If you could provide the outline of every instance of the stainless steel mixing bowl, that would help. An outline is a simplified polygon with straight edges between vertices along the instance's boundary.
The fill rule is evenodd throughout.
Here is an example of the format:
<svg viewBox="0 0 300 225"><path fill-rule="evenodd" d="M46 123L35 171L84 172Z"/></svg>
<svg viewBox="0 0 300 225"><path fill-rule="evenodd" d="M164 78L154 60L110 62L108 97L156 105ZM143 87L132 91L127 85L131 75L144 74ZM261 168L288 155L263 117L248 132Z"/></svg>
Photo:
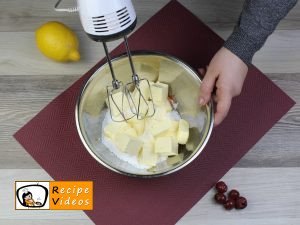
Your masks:
<svg viewBox="0 0 300 225"><path fill-rule="evenodd" d="M183 62L176 58L162 53L146 52L133 52L133 58L137 73L141 78L145 78L151 81L159 81L169 84L171 93L175 96L178 103L178 110L182 118L186 119L190 125L190 136L186 145L180 145L179 152L183 156L183 160L179 161L174 158L169 158L167 161L160 163L155 167L148 169L139 169L124 161L115 156L112 152L103 145L101 140L102 136L102 122L104 118L105 100L107 96L106 91L106 86L111 84L111 77L108 65L106 64L100 67L89 79L85 84L79 96L76 108L76 123L79 135L87 151L100 163L106 167L116 172L126 175L140 177L155 177L170 174L183 168L194 160L197 156L201 157L201 153L207 143L212 131L213 125L213 107L211 102L204 107L200 107L198 103L198 94L201 81L197 74L193 69ZM124 83L131 81L131 72L127 57L123 55L113 59L113 65L117 78Z"/></svg>

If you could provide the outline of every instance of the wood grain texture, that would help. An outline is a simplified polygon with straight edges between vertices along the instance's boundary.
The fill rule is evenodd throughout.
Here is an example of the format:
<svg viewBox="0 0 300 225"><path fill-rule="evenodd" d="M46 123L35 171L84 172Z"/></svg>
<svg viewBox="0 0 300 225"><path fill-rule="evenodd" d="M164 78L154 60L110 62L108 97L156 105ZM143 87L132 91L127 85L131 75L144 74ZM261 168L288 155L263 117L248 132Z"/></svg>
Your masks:
<svg viewBox="0 0 300 225"><path fill-rule="evenodd" d="M13 186L14 180L52 180L49 176L14 139L12 135L35 115L53 99L105 56L100 44L89 40L82 30L77 14L59 13L52 10L56 0L9 0L0 2L0 155L0 224L14 225L18 224L33 225L41 224L88 225L93 224L82 211L35 211L25 212L14 210L13 201ZM227 181L231 188L236 187L249 199L249 206L246 210L227 212L220 207L213 204L211 198L215 192L211 191L180 220L177 225L229 225L253 225L293 225L300 224L299 192L300 176L300 70L300 2L285 19L281 21L275 32L268 40L266 44L255 56L253 62L260 69L274 82L296 101L296 105L251 149L223 179ZM36 48L34 32L40 25L51 20L58 20L71 27L78 35L80 42L81 61L76 63L56 63L44 57ZM225 39L229 36L239 16L244 0L223 1L219 0L180 0L180 2L207 24L218 34ZM169 1L167 0L133 0L137 13L139 27ZM109 43L110 50L118 45L120 41ZM63 1L63 4L72 5L73 1Z"/></svg>
<svg viewBox="0 0 300 225"><path fill-rule="evenodd" d="M75 30L82 30L80 25L78 16L74 13L55 12L53 7L57 0L24 0L21 5L19 0L0 1L0 31L14 32L25 31L33 31L44 22L51 20L56 20L61 21L68 25ZM181 3L211 27L231 30L235 24L238 18L242 8L244 0L234 0L230 1L214 0L178 0ZM138 26L142 24L152 16L159 9L166 4L170 0L155 0L151 1L145 0L133 0L134 5L137 12L138 20ZM278 29L290 30L295 29L300 29L300 4L297 4L296 6L289 14L279 25ZM73 6L74 1L68 0L70 1L63 1L62 6Z"/></svg>
<svg viewBox="0 0 300 225"><path fill-rule="evenodd" d="M80 43L81 61L74 63L58 63L47 58L39 52L36 46L34 32L18 32L17 35L13 32L2 32L0 38L0 46L1 50L0 61L0 75L76 75L83 74L87 71L102 58L104 57L104 52L101 44L90 40L83 32L78 32L78 36ZM118 40L109 44L110 50L118 44Z"/></svg>
<svg viewBox="0 0 300 225"><path fill-rule="evenodd" d="M74 82L79 76L0 76L0 147L2 156L0 158L0 168L40 168L38 165L20 145L15 140L12 135L21 127L26 123L43 108L54 98Z"/></svg>
<svg viewBox="0 0 300 225"><path fill-rule="evenodd" d="M87 219L83 220L65 219L46 219L48 220L40 219L34 219L34 217L32 217L28 219L22 219L24 218L18 219L9 219L11 220L4 219L0 219L1 224L10 225L21 225L19 224L26 225L51 225L55 224L64 225L94 225L94 224L91 220ZM57 217L54 212L54 216L53 214L52 217Z"/></svg>
<svg viewBox="0 0 300 225"><path fill-rule="evenodd" d="M288 73L299 73L300 69L300 64L298 63L300 60L300 30L292 30L286 31L280 30L276 30L267 40L265 44L254 56L253 60L253 64L260 69L263 73L279 73L283 74ZM221 36L224 40L229 36L231 32L216 30L215 28L215 32Z"/></svg>
<svg viewBox="0 0 300 225"><path fill-rule="evenodd" d="M78 75L83 74L104 57L104 52L101 44L92 41L81 31L77 32L80 42L81 61L74 63L58 63L48 59L40 53L35 45L34 32L18 32L18 36L13 32L2 32L0 36L0 47L1 51L0 58L0 76L3 75ZM253 62L257 67L265 73L297 73L300 69L300 42L300 30L295 30L287 32L278 30L269 39L265 46L255 55ZM230 32L226 31L215 30L221 37L226 38L229 36ZM109 48L112 49L118 45L121 41L117 41L109 43Z"/></svg>
<svg viewBox="0 0 300 225"><path fill-rule="evenodd" d="M105 55L101 45L92 41L85 35L80 24L77 14L61 13L53 11L53 6L56 1L52 1L25 0L20 5L18 0L0 1L0 48L2 53L0 56L0 75L76 75L84 73ZM294 40L299 40L300 36L299 26L300 10L299 3L281 23L286 25L279 26L277 30L269 39L266 45L256 55L253 62L265 73L297 73L300 69L300 42ZM69 63L59 64L49 60L40 53L36 47L34 32L39 26L49 20L58 20L68 25L76 31L80 41L80 49L82 60L77 63ZM215 30L222 38L227 38L231 32L242 6L242 0L226 1L215 0L211 1L199 0L180 1L184 5ZM151 17L158 9L168 2L167 0L146 1L146 0L139 1L135 0L134 3L136 7L139 20L138 27ZM118 45L120 41L110 43L110 49ZM282 27L290 31L281 30Z"/></svg>
<svg viewBox="0 0 300 225"><path fill-rule="evenodd" d="M248 208L238 211L239 210L226 211L219 205L214 204L212 199L216 191L212 190L206 194L204 198L189 211L176 225L184 225L239 225L293 225L300 224L300 207L298 207L300 190L296 188L300 183L299 175L300 168L232 168L222 179L229 185L229 189L235 188L239 190L242 196L246 197L248 201Z"/></svg>

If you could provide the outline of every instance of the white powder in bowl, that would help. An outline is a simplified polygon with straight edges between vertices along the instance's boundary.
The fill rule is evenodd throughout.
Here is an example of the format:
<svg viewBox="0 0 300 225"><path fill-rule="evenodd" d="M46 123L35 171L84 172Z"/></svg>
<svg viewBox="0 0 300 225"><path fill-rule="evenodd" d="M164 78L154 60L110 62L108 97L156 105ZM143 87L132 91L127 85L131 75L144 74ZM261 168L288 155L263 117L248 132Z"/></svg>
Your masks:
<svg viewBox="0 0 300 225"><path fill-rule="evenodd" d="M109 124L113 122L110 116L110 114L109 110L106 110L104 119L102 123L102 143L115 155L120 159L132 165L137 168L142 169L147 169L148 167L139 163L137 157L128 154L120 151L117 147L112 141L112 140L104 136L104 128Z"/></svg>
<svg viewBox="0 0 300 225"><path fill-rule="evenodd" d="M103 119L101 130L102 128L102 135L101 139L103 144L104 145L115 155L121 160L126 162L139 169L148 169L151 167L146 165L139 163L137 156L133 156L123 152L121 152L111 139L107 138L104 134L104 128L109 124L113 122L110 116L110 113L108 109L106 109L104 113L105 113L104 121ZM170 119L179 121L181 118L179 114L176 110L170 111L172 112L167 113L167 117ZM147 140L151 134L145 131L143 135L139 136L141 140ZM159 163L163 162L167 160L167 156L160 156L157 163Z"/></svg>

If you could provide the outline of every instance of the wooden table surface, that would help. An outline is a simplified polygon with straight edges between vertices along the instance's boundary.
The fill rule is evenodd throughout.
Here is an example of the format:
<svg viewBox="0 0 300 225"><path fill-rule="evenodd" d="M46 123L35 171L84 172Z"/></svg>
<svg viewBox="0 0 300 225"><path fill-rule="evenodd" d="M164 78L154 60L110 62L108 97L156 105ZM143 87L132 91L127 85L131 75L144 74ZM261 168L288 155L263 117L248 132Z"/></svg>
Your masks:
<svg viewBox="0 0 300 225"><path fill-rule="evenodd" d="M15 180L51 180L51 178L29 155L14 139L12 135L34 116L54 98L69 86L105 55L100 45L88 39L82 30L77 14L59 13L53 11L55 0L1 0L0 5L0 181L0 224L12 225L17 224L31 225L40 224L84 225L93 224L82 211L14 211L13 186ZM223 179L227 181L231 188L236 187L249 199L249 205L247 209L240 211L233 210L229 212L214 204L212 200L213 191L208 192L177 224L182 225L228 225L248 224L263 225L295 225L300 224L300 77L300 6L299 3L280 24L275 32L269 39L265 46L256 54L253 63L290 96L294 99L297 103L226 175ZM74 29L80 40L81 62L61 64L49 60L40 54L35 45L34 32L41 24L51 20L59 20ZM218 0L181 0L180 2L188 8L223 38L228 37L237 19L242 7L243 0L222 1ZM139 27L164 5L169 0L133 0L139 20ZM109 44L110 48L115 47L119 42Z"/></svg>

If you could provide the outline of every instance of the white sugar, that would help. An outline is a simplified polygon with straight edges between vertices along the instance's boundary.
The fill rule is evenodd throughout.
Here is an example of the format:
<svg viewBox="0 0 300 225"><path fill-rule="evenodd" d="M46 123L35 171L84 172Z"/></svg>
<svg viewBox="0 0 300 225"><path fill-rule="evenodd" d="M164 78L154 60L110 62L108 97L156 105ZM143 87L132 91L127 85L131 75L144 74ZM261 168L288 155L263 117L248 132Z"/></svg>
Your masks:
<svg viewBox="0 0 300 225"><path fill-rule="evenodd" d="M104 126L105 128L108 124L112 123L112 119L111 119L109 110L107 110L105 114L105 117L102 123L102 143L114 154L120 159L140 169L147 169L148 167L144 165L139 163L137 158L136 156L132 156L126 153L120 151L117 147L109 138L105 137L104 132Z"/></svg>
<svg viewBox="0 0 300 225"><path fill-rule="evenodd" d="M104 132L103 132L105 127L109 124L113 122L110 116L110 114L109 110L106 110L104 119L102 123L102 143L115 155L120 159L128 163L137 168L142 169L147 169L151 167L140 163L139 162L137 156L133 156L126 153L120 151L117 146L113 143L111 139L105 137ZM167 113L167 117L173 120L177 120L177 122L181 118L179 114L176 110L170 111L172 112ZM142 140L146 140L150 138L149 136L150 134L146 132L140 137ZM167 157L168 156L160 156L158 163L165 161L166 161Z"/></svg>

